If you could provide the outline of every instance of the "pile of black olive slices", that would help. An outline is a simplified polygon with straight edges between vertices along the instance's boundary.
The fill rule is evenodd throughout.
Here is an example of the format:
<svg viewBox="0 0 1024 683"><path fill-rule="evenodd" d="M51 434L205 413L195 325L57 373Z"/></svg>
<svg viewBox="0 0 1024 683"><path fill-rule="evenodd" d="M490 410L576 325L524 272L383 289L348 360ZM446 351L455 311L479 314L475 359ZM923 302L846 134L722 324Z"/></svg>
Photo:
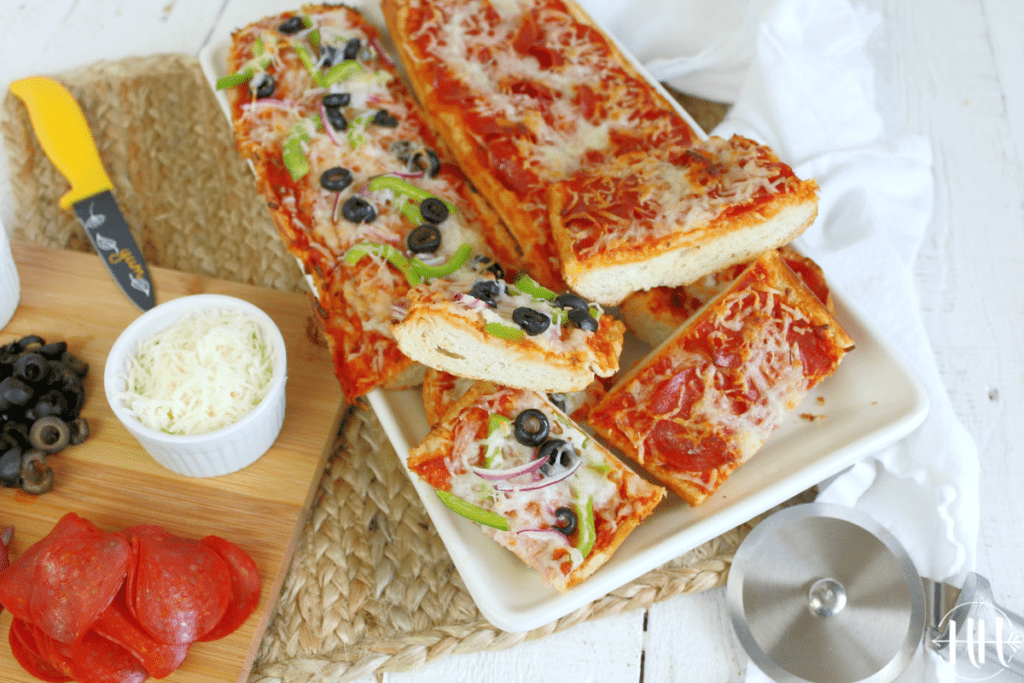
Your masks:
<svg viewBox="0 0 1024 683"><path fill-rule="evenodd" d="M88 365L67 351L66 341L47 343L37 335L30 335L0 347L0 484L5 487L19 487L31 494L45 493L53 487L54 476L46 458L70 445L81 443L88 435L88 424L79 414L85 399L83 380L88 370Z"/></svg>

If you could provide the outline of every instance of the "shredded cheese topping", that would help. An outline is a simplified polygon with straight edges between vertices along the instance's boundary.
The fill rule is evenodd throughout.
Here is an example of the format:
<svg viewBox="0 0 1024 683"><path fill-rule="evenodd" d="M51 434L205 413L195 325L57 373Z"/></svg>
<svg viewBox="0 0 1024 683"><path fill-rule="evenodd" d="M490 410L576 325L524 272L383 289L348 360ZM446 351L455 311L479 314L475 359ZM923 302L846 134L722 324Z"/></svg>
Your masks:
<svg viewBox="0 0 1024 683"><path fill-rule="evenodd" d="M127 390L121 397L130 413L147 427L172 434L193 435L209 433L231 425L248 413L264 399L274 373L272 351L258 322L243 311L205 311L187 316L168 328L140 342L135 356L130 359L127 375Z"/></svg>

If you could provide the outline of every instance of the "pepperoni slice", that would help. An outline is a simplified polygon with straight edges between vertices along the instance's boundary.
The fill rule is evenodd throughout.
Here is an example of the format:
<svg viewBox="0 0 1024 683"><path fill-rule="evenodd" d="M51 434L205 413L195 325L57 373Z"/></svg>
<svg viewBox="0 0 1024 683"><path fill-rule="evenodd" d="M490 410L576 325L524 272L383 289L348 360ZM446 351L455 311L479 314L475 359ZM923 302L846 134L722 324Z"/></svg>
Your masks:
<svg viewBox="0 0 1024 683"><path fill-rule="evenodd" d="M12 620L9 632L9 642L13 656L28 673L38 679L52 683L62 683L73 680L71 676L65 674L51 663L39 652L34 633L34 628L30 623L18 618Z"/></svg>
<svg viewBox="0 0 1024 683"><path fill-rule="evenodd" d="M126 589L122 589L108 607L100 616L93 629L96 633L123 647L142 663L147 672L154 678L164 678L177 669L185 658L188 650L188 644L172 645L158 642L144 630L129 610L126 598Z"/></svg>
<svg viewBox="0 0 1024 683"><path fill-rule="evenodd" d="M238 546L222 538L212 535L201 539L201 543L214 551L225 561L231 572L231 597L224 615L214 628L198 639L202 641L214 640L227 636L241 626L257 606L259 601L261 588L259 575L255 561Z"/></svg>
<svg viewBox="0 0 1024 683"><path fill-rule="evenodd" d="M0 599L14 616L37 625L43 632L61 642L71 643L80 639L111 601L123 582L126 575L130 548L124 540L113 534L105 532L73 513L69 513L60 519L48 535L32 546L0 577Z"/></svg>
<svg viewBox="0 0 1024 683"><path fill-rule="evenodd" d="M220 622L231 598L231 572L226 562L213 550L197 541L175 536L157 526L141 525L122 532L137 548L137 559L130 590L127 594L127 604L143 629L159 642L171 644L187 644L204 635Z"/></svg>
<svg viewBox="0 0 1024 683"><path fill-rule="evenodd" d="M70 663L71 673L75 681L79 683L141 683L150 677L140 662L124 648L90 630L75 647L73 656Z"/></svg>

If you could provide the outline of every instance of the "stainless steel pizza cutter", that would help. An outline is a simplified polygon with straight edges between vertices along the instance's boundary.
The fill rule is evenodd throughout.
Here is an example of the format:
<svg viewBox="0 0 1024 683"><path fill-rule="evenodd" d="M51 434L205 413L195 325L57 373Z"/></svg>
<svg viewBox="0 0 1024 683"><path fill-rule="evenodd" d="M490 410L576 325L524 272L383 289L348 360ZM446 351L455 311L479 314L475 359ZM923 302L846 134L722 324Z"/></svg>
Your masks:
<svg viewBox="0 0 1024 683"><path fill-rule="evenodd" d="M840 506L814 503L786 508L758 524L738 548L728 577L727 596L733 624L741 643L757 667L778 682L883 683L899 677L922 644L939 652L955 681L1014 678L1012 674L1024 678L1024 619L997 606L987 579L971 572L961 589L920 576L905 549L893 535L864 513Z"/></svg>

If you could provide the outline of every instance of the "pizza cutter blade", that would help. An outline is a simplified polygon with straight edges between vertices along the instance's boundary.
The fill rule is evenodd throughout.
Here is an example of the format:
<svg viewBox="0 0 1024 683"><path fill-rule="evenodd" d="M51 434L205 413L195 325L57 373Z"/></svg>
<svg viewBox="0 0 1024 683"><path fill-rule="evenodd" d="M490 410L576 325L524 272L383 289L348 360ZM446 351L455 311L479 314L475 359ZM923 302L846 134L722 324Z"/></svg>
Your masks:
<svg viewBox="0 0 1024 683"><path fill-rule="evenodd" d="M920 577L906 550L891 533L867 515L842 506L812 503L783 509L757 525L737 550L727 583L727 597L735 632L754 664L772 679L782 682L881 683L893 680L903 672L923 642L941 655L952 673L961 678L983 680L1005 671L1024 675L1024 656L1013 657L1024 635L1024 620L996 606L987 579L970 573L962 589Z"/></svg>

